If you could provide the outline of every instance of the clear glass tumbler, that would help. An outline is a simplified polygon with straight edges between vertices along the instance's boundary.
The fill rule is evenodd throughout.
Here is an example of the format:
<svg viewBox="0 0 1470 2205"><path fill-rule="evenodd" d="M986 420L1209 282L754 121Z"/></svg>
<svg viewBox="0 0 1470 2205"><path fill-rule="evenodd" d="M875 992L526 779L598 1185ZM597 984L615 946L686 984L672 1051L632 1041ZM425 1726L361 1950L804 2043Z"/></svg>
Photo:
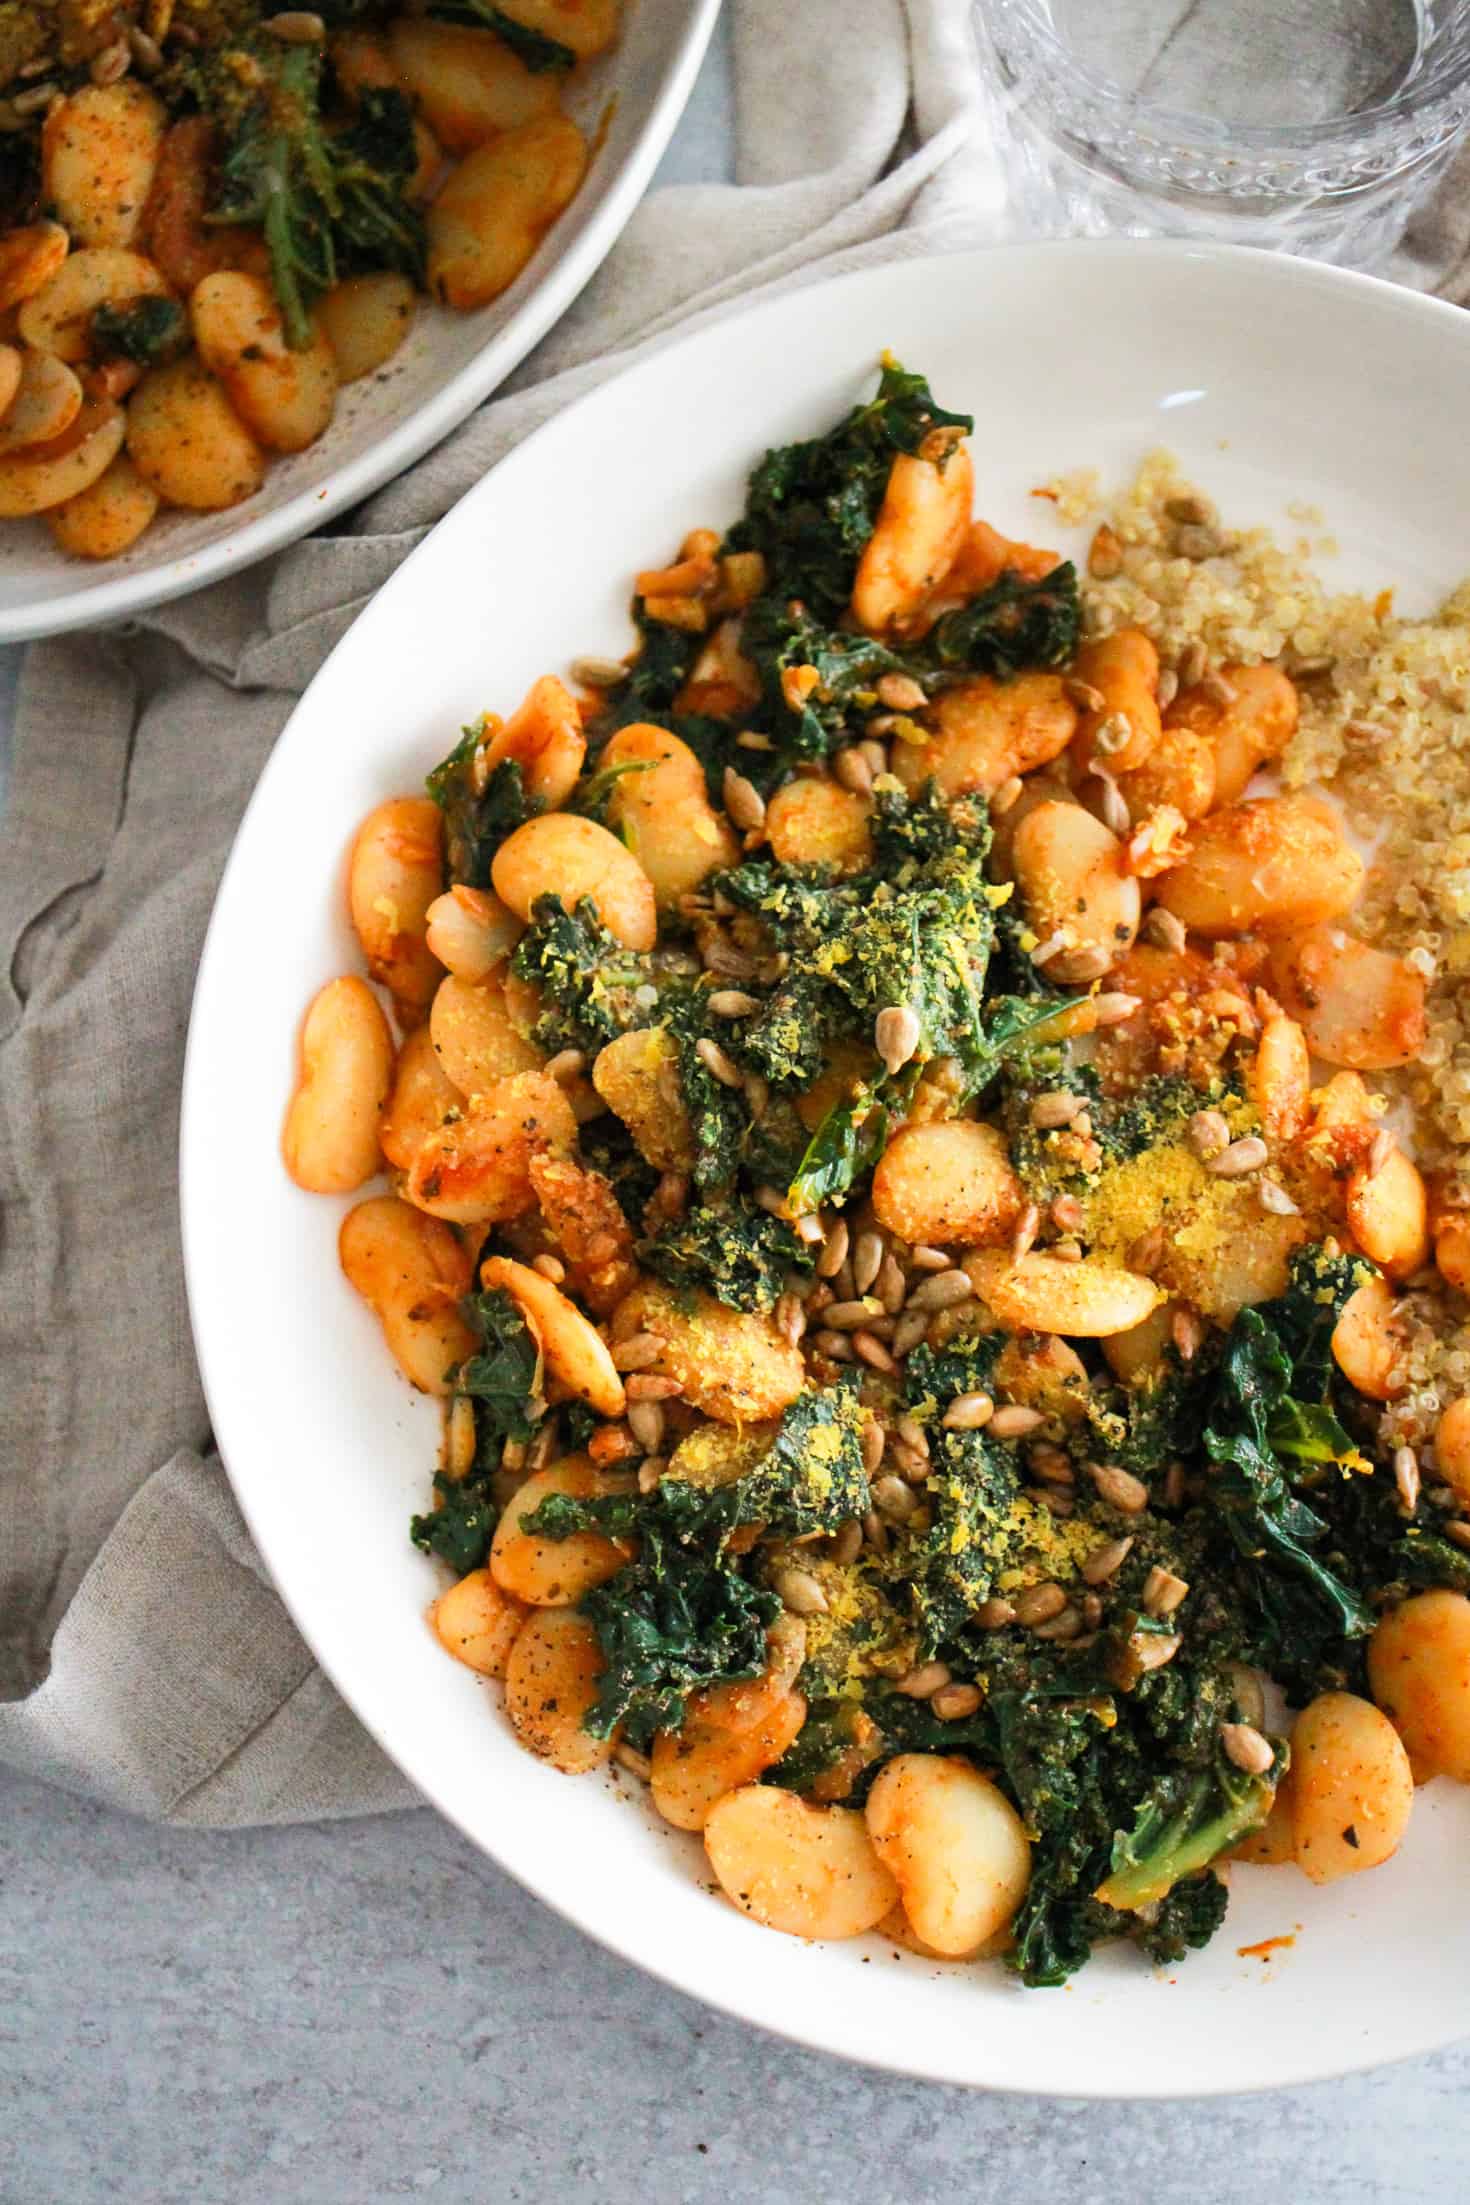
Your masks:
<svg viewBox="0 0 1470 2205"><path fill-rule="evenodd" d="M1470 0L978 0L976 12L988 90L1017 215L1029 228L1045 234L1198 236L1283 249L1351 266L1372 267L1392 252L1414 209L1446 169L1470 121Z"/></svg>

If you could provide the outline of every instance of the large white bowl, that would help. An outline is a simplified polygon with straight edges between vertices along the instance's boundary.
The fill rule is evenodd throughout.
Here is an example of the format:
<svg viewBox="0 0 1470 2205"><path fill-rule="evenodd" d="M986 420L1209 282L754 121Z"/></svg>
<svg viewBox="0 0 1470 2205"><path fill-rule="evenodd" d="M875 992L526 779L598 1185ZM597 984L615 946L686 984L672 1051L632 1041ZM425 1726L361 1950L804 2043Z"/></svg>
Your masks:
<svg viewBox="0 0 1470 2205"><path fill-rule="evenodd" d="M1421 1796L1402 1856L1373 1875L1319 1892L1292 1870L1236 1870L1230 1921L1212 1949L1161 1975L1120 1950L1101 1956L1064 1992L1024 1992L998 1970L931 1965L877 1943L813 1947L756 1928L711 1894L699 1842L660 1827L627 1785L557 1775L515 1746L491 1690L444 1657L422 1620L439 1578L406 1538L408 1512L426 1499L438 1414L393 1374L376 1324L339 1277L334 1246L340 1203L300 1194L286 1180L276 1148L300 1014L310 990L358 962L342 906L343 854L357 818L386 794L412 788L475 712L512 706L533 677L580 651L623 651L630 572L673 551L685 529L735 515L746 469L768 443L819 430L867 387L882 347L928 373L944 403L973 409L980 507L1004 529L1046 541L1055 531L1026 491L1060 468L1095 463L1115 478L1159 442L1176 448L1234 518L1277 518L1292 499L1320 504L1343 547L1337 571L1424 606L1470 562L1470 449L1460 431L1470 360L1470 324L1458 310L1294 260L1183 246L1085 243L973 253L876 269L775 301L667 351L543 428L448 517L362 616L303 699L263 775L226 873L201 966L185 1083L182 1153L185 1246L198 1349L220 1447L255 1537L293 1616L343 1695L426 1797L535 1892L619 1952L702 1998L809 2044L936 2079L1038 2092L1111 2096L1214 2093L1303 2081L1436 2046L1470 2028L1470 1912L1462 1904L1470 1796L1440 1781ZM1278 1935L1296 1940L1264 1960L1238 1949ZM577 558L569 563L562 519L577 513Z"/></svg>
<svg viewBox="0 0 1470 2205"><path fill-rule="evenodd" d="M567 107L594 141L595 153L582 189L514 284L491 305L464 316L422 301L413 332L385 371L343 390L331 429L305 453L273 459L262 490L240 507L218 514L164 513L131 552L98 567L63 555L41 520L0 525L0 645L124 619L235 572L322 526L411 465L469 415L504 379L567 309L604 258L641 198L689 96L720 7L720 0L628 0L622 34L616 48L579 73Z"/></svg>

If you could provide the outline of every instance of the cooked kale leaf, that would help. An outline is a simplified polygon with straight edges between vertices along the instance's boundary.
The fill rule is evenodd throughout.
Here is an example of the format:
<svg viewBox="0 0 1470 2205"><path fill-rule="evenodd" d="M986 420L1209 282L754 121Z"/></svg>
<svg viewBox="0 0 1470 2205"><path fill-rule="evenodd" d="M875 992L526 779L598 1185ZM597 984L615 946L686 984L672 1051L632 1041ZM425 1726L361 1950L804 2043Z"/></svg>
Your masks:
<svg viewBox="0 0 1470 2205"><path fill-rule="evenodd" d="M91 335L94 351L103 358L122 358L145 368L174 358L188 346L189 334L184 308L174 299L142 296L123 305L105 304L96 308L91 321Z"/></svg>
<svg viewBox="0 0 1470 2205"><path fill-rule="evenodd" d="M491 770L482 789L476 789L475 761L483 731L476 725L466 728L458 745L427 777L426 789L444 814L447 875L451 883L482 889L489 888L493 858L503 840L534 813L526 795L521 766L513 759L503 759Z"/></svg>
<svg viewBox="0 0 1470 2205"><path fill-rule="evenodd" d="M630 1743L645 1750L657 1730L680 1726L689 1693L728 1680L756 1675L765 1662L765 1633L781 1609L775 1595L748 1581L726 1556L727 1541L740 1518L741 1492L738 1484L706 1489L668 1477L649 1494L579 1501L553 1494L524 1521L527 1529L542 1537L562 1538L590 1525L638 1539L638 1558L583 1598L582 1609L596 1629L604 1660L596 1700L584 1723L593 1736L608 1737L621 1722Z"/></svg>
<svg viewBox="0 0 1470 2205"><path fill-rule="evenodd" d="M454 1381L454 1391L474 1401L478 1441L530 1440L546 1408L540 1392L541 1352L513 1299L499 1289L468 1296L461 1306L481 1345L460 1367Z"/></svg>
<svg viewBox="0 0 1470 2205"><path fill-rule="evenodd" d="M782 1609L777 1596L745 1575L728 1549L735 1527L756 1522L789 1537L833 1528L870 1505L861 1449L861 1411L853 1388L807 1390L787 1409L770 1450L745 1477L711 1488L667 1475L650 1494L615 1495L581 1501L553 1494L525 1519L526 1530L555 1540L591 1525L639 1541L637 1558L586 1596L581 1604L597 1631L605 1666L586 1728L604 1738L621 1722L631 1743L646 1748L656 1730L679 1727L690 1691L760 1672L766 1659L765 1632Z"/></svg>
<svg viewBox="0 0 1470 2205"><path fill-rule="evenodd" d="M411 1517L410 1536L415 1545L443 1561L460 1577L485 1564L499 1514L486 1477L476 1474L459 1481L451 1480L441 1472L435 1474L434 1485L438 1505L430 1512Z"/></svg>
<svg viewBox="0 0 1470 2205"><path fill-rule="evenodd" d="M550 893L535 901L530 922L513 955L510 966L516 976L540 989L545 1007L534 1032L537 1045L549 1056L570 1046L595 1054L606 1042L631 1029L653 1023L658 1009L638 1003L635 991L652 982L649 959L620 943L602 924L590 899L584 897L571 913Z"/></svg>
<svg viewBox="0 0 1470 2205"><path fill-rule="evenodd" d="M1116 1834L1111 1849L1109 1873L1094 1895L1104 1904L1129 1913L1158 1903L1184 1879L1193 1876L1265 1821L1288 1757L1283 1745L1270 1772L1254 1777L1233 1766L1220 1752L1207 1769L1172 1771L1155 1782L1138 1806L1131 1824Z"/></svg>
<svg viewBox="0 0 1470 2205"><path fill-rule="evenodd" d="M694 1204L682 1217L669 1221L638 1248L643 1266L671 1283L706 1289L726 1304L750 1311L770 1311L782 1292L787 1273L810 1270L814 1254L785 1221L733 1195L722 1202Z"/></svg>
<svg viewBox="0 0 1470 2205"><path fill-rule="evenodd" d="M883 365L878 392L870 402L858 406L829 434L769 451L750 477L745 516L728 538L732 549L760 551L766 563L768 589L774 596L803 598L824 618L833 619L847 606L860 557L876 522L894 456L917 451L933 428L950 427L969 433L971 417L948 412L936 404L926 381L890 360Z"/></svg>
<svg viewBox="0 0 1470 2205"><path fill-rule="evenodd" d="M263 38L221 56L207 56L198 66L194 83L202 108L216 120L224 147L217 196L205 220L260 228L269 254L271 280L290 346L300 350L312 342L311 308L337 281L357 269L396 269L422 285L426 271L425 223L406 192L417 165L412 113L405 95L394 89L367 88L359 96L357 113L345 127L327 129L321 112L322 50ZM243 49L252 67L243 72L235 60Z"/></svg>
<svg viewBox="0 0 1470 2205"><path fill-rule="evenodd" d="M1067 664L1076 652L1080 627L1080 592L1075 567L1065 561L1040 580L1029 580L1009 570L971 601L940 619L919 654L910 653L908 670L916 672L915 657L940 669L1009 677L1026 670L1050 668Z"/></svg>

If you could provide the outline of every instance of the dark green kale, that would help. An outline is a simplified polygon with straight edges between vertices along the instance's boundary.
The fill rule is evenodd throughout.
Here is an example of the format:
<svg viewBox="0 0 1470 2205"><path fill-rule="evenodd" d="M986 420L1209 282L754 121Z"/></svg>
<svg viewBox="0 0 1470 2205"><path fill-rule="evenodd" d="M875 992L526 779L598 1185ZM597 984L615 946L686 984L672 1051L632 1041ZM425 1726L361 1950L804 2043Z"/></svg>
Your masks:
<svg viewBox="0 0 1470 2205"><path fill-rule="evenodd" d="M487 1559L499 1513L487 1476L476 1472L461 1480L451 1480L442 1471L435 1474L434 1485L438 1505L429 1513L413 1515L409 1524L412 1543L446 1563L459 1577L482 1566Z"/></svg>
<svg viewBox="0 0 1470 2205"><path fill-rule="evenodd" d="M605 1737L621 1722L631 1743L645 1749L657 1729L679 1727L691 1691L759 1673L766 1660L765 1632L782 1610L777 1596L748 1577L728 1551L732 1532L754 1522L784 1537L833 1528L870 1505L860 1439L862 1413L853 1387L804 1392L786 1411L773 1445L750 1473L724 1485L704 1487L667 1475L650 1494L622 1494L581 1501L553 1494L524 1520L528 1531L554 1540L590 1526L638 1541L637 1558L585 1597L581 1605L596 1629L606 1665L586 1728Z"/></svg>
<svg viewBox="0 0 1470 2205"><path fill-rule="evenodd" d="M658 1015L657 1004L639 1004L635 991L652 984L649 958L622 945L602 924L590 899L584 898L571 913L549 893L535 901L530 922L513 955L510 967L516 976L540 989L545 1007L534 1032L537 1044L548 1056L570 1046L595 1054L606 1042L631 1029L651 1024Z"/></svg>
<svg viewBox="0 0 1470 2205"><path fill-rule="evenodd" d="M1155 1966L1175 1965L1184 1959L1188 1951L1205 1948L1222 1925L1228 1906L1229 1890L1217 1871L1208 1868L1177 1883L1163 1899L1151 1924L1139 1933L1136 1942Z"/></svg>
<svg viewBox="0 0 1470 2205"><path fill-rule="evenodd" d="M461 1575L484 1564L499 1512L491 1484L506 1440L530 1440L546 1408L540 1392L541 1362L539 1349L513 1301L503 1291L475 1292L460 1305L478 1341L477 1349L454 1373L454 1392L472 1400L477 1445L473 1467L465 1477L453 1480L442 1471L435 1476L436 1509L411 1519L410 1536L415 1544L443 1560Z"/></svg>
<svg viewBox="0 0 1470 2205"><path fill-rule="evenodd" d="M95 310L91 323L92 347L100 358L123 358L143 368L173 359L186 349L190 339L184 308L174 299L143 296L122 305L104 304Z"/></svg>
<svg viewBox="0 0 1470 2205"><path fill-rule="evenodd" d="M745 516L728 537L731 550L760 552L766 562L768 590L776 597L804 599L826 619L834 619L847 607L859 560L876 523L894 456L901 452L916 453L933 428L950 427L969 433L971 418L948 412L936 405L926 381L890 360L883 365L878 392L868 404L858 406L829 434L769 451L750 477Z"/></svg>
<svg viewBox="0 0 1470 2205"><path fill-rule="evenodd" d="M741 1480L743 1520L761 1522L771 1531L798 1538L835 1530L865 1514L872 1504L861 1439L866 1415L860 1405L857 1373L846 1373L835 1385L819 1388L808 1386L784 1411L776 1437L759 1464Z"/></svg>
<svg viewBox="0 0 1470 2205"><path fill-rule="evenodd" d="M322 49L263 38L225 55L206 56L195 69L194 86L202 108L216 121L224 147L218 195L205 220L260 228L269 254L272 284L290 345L300 350L312 342L311 308L335 283L356 270L395 269L422 284L427 269L424 221L406 194L417 165L412 110L401 91L375 88L361 92L356 113L346 127L328 129L322 114ZM252 67L242 72L236 57L244 49Z"/></svg>
<svg viewBox="0 0 1470 2205"><path fill-rule="evenodd" d="M766 1659L765 1633L781 1611L775 1595L750 1582L726 1554L730 1534L742 1519L740 1483L707 1489L667 1477L650 1493L581 1501L554 1494L525 1520L528 1531L558 1539L590 1525L639 1540L637 1558L583 1598L582 1606L597 1632L605 1666L585 1726L594 1736L607 1737L621 1723L631 1744L646 1750L656 1731L681 1725L690 1692L759 1673Z"/></svg>
<svg viewBox="0 0 1470 2205"><path fill-rule="evenodd" d="M751 1115L743 1092L718 1079L698 1051L701 1039L723 1046L725 1027L708 1012L708 991L681 985L668 990L660 1007L668 1031L676 1046L680 1085L693 1139L694 1155L692 1178L701 1194L730 1187L736 1176Z"/></svg>
<svg viewBox="0 0 1470 2205"><path fill-rule="evenodd" d="M1322 1328L1311 1312L1332 1307L1312 1299L1315 1251L1298 1252L1292 1291L1279 1301L1241 1310L1227 1339L1203 1436L1210 1463L1208 1499L1237 1554L1237 1575L1264 1664L1287 1687L1312 1676L1330 1648L1367 1637L1377 1617L1364 1592L1317 1553L1329 1536L1330 1523L1293 1488L1295 1454L1305 1429L1321 1435L1323 1403L1297 1399L1294 1386L1308 1387L1319 1369L1316 1341ZM1372 1468L1349 1444L1339 1475L1354 1477ZM1291 1337L1301 1349L1301 1364L1294 1363L1286 1338Z"/></svg>
<svg viewBox="0 0 1470 2205"><path fill-rule="evenodd" d="M1066 561L1040 580L1029 580L1008 570L976 598L940 619L920 650L909 654L907 670L917 674L916 660L942 670L1010 677L1022 671L1066 665L1076 653L1080 626L1080 593L1075 567Z"/></svg>
<svg viewBox="0 0 1470 2205"><path fill-rule="evenodd" d="M487 1442L494 1442L497 1460L500 1444L506 1440L529 1441L546 1409L540 1392L541 1361L539 1348L512 1298L498 1289L469 1295L460 1306L481 1344L457 1371L453 1389L474 1402L478 1440L482 1453Z"/></svg>
<svg viewBox="0 0 1470 2205"><path fill-rule="evenodd" d="M813 971L798 969L785 975L760 1001L758 1009L729 1027L725 1044L744 1067L765 1079L772 1087L800 1094L810 1088L825 1067L827 1044L849 1025L844 1000L827 979Z"/></svg>
<svg viewBox="0 0 1470 2205"><path fill-rule="evenodd" d="M647 1162L626 1126L615 1116L608 1112L579 1130L579 1150L583 1162L611 1184L626 1218L636 1233L643 1233L645 1211L662 1175Z"/></svg>
<svg viewBox="0 0 1470 2205"><path fill-rule="evenodd" d="M1129 1386L1105 1386L1095 1381L1087 1396L1087 1412L1096 1458L1113 1462L1148 1481L1163 1473L1171 1462L1191 1457L1197 1449L1205 1405L1210 1397L1217 1354L1213 1343L1208 1341L1195 1362L1185 1365L1170 1346L1160 1367Z"/></svg>
<svg viewBox="0 0 1470 2205"><path fill-rule="evenodd" d="M810 1270L814 1254L785 1221L733 1194L723 1202L692 1205L682 1217L671 1220L638 1247L643 1266L673 1284L701 1288L714 1293L724 1304L751 1311L770 1311L783 1291L786 1274Z"/></svg>
<svg viewBox="0 0 1470 2205"><path fill-rule="evenodd" d="M1283 1744L1270 1771L1255 1777L1233 1766L1220 1751L1205 1769L1178 1768L1159 1778L1139 1804L1130 1826L1117 1832L1111 1848L1110 1873L1094 1895L1104 1904L1129 1913L1157 1904L1185 1879L1193 1876L1265 1821L1289 1756Z"/></svg>
<svg viewBox="0 0 1470 2205"><path fill-rule="evenodd" d="M812 1135L788 1188L788 1202L794 1214L808 1214L829 1203L841 1204L849 1192L875 1168L887 1142L890 1113L878 1083L863 1083L852 1097L834 1103Z"/></svg>
<svg viewBox="0 0 1470 2205"><path fill-rule="evenodd" d="M827 627L798 600L765 594L747 609L741 627L741 648L760 676L763 702L756 721L775 735L779 765L786 767L799 758L821 758L854 736L875 706L874 684L884 673L910 671L905 658L863 634ZM813 668L818 685L798 704L788 701L782 676L797 668Z"/></svg>
<svg viewBox="0 0 1470 2205"><path fill-rule="evenodd" d="M808 1088L833 1038L872 1033L879 1011L906 1006L919 1025L913 1057L897 1074L861 1083L839 1100L811 1137L790 1189L792 1203L803 1210L840 1197L877 1162L892 1109L906 1103L924 1066L940 1057L957 1059L970 1094L984 1087L1010 1043L1039 1015L1030 1007L1012 1022L1003 1010L998 1027L981 1007L993 929L984 865L990 837L984 806L966 798L947 805L929 792L914 801L891 791L879 811L879 862L871 872L836 881L813 869L755 860L718 877L712 886L740 909L758 916L787 961L787 972L759 1012L725 1030L723 1040L740 1061L775 1083Z"/></svg>
<svg viewBox="0 0 1470 2205"><path fill-rule="evenodd" d="M465 729L458 745L427 777L426 789L444 814L447 875L451 883L482 889L490 887L492 862L501 842L535 812L526 797L521 766L513 759L503 759L491 771L482 790L476 790L474 764L483 732L478 724Z"/></svg>
<svg viewBox="0 0 1470 2205"><path fill-rule="evenodd" d="M939 1410L957 1396L987 1390L1003 1336L996 1334L954 1341L941 1352L922 1344L911 1353L904 1367L904 1393L910 1412L928 1427L931 1468L923 1490L929 1506L927 1529L902 1539L893 1566L920 1632L920 1659L930 1658L959 1632L978 1606L992 1594L998 1573L1016 1558L1021 1539L1015 1507L1020 1488L1015 1447L989 1439L983 1430L950 1430L939 1421Z"/></svg>
<svg viewBox="0 0 1470 2205"><path fill-rule="evenodd" d="M428 0L427 14L437 20L491 30L530 72L571 71L578 57L570 47L536 30L487 0Z"/></svg>

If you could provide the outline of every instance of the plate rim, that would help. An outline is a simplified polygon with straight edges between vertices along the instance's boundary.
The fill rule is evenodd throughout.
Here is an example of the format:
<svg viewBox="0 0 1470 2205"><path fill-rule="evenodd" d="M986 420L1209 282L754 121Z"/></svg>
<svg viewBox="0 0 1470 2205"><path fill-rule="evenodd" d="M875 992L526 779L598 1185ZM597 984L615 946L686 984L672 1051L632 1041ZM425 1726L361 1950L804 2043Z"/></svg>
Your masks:
<svg viewBox="0 0 1470 2205"><path fill-rule="evenodd" d="M472 1846L535 1898L609 1952L699 2003L799 2047L885 2073L1003 2096L1037 2097L1064 2103L1161 2103L1255 2096L1390 2067L1464 2041L1470 2027L1448 2034L1434 2021L1384 2053L1370 2044L1323 2067L1306 2046L1267 2079L1148 2083L1122 2090L1103 2083L1095 2089L991 2080L953 2060L904 2056L900 2046L882 2050L840 2042L838 2029L785 2017L746 1978L726 1992L699 1974L702 1963L652 1957L599 1906L595 1891L584 1902L563 1892L552 1896L434 1792L385 1742L377 1724L315 1645L308 1625L273 1573L252 1509L231 1471L200 1327L198 1277L203 1257L192 1227L197 1112L192 1108L199 1006L209 979L221 906L252 817L288 752L288 737L315 684L350 640L356 621L309 683L272 746L232 841L210 914L192 993L182 1084L178 1143L181 1235L190 1326L217 1453L272 1585L313 1658L366 1732L419 1793L423 1803L451 1823ZM780 311L800 295L879 284L895 269L939 271L961 259L982 266L994 259L1145 259L1169 265L1252 266L1269 282L1298 282L1320 291L1358 293L1394 314L1460 328L1470 357L1470 316L1465 308L1379 277L1260 249L1204 241L1070 238L940 246L930 252L837 273L808 284L784 284L734 311L703 317L693 328L621 368L544 421L451 508L375 594L371 605L401 586L438 531L462 529L503 472L537 464L541 440L551 438L567 418L639 372L649 359L698 346L728 322L746 327Z"/></svg>
<svg viewBox="0 0 1470 2205"><path fill-rule="evenodd" d="M133 618L242 572L315 532L398 477L433 450L491 396L566 313L603 263L638 206L685 110L712 36L723 0L683 0L688 15L665 59L661 78L638 137L584 228L507 323L444 384L356 458L342 462L322 485L308 485L214 544L127 576L92 570L72 587L26 605L8 608L0 599L0 646L23 644Z"/></svg>

